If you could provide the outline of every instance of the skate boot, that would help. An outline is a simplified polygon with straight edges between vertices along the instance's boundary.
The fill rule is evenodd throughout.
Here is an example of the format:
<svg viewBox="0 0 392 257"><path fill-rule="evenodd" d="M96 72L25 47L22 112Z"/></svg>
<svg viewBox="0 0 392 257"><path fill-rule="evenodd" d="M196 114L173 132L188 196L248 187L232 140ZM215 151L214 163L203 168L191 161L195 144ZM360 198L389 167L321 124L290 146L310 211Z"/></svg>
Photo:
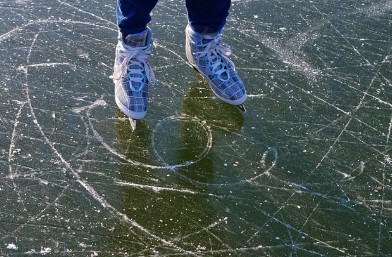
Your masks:
<svg viewBox="0 0 392 257"><path fill-rule="evenodd" d="M245 108L244 103L247 97L246 91L243 82L235 71L235 67L233 63L228 57L231 53L231 49L225 44L222 41L220 33L210 34L201 34L196 32L188 25L186 29L186 52L187 58L190 63L208 82L212 90L217 97L225 102L238 107L245 112Z"/></svg>
<svg viewBox="0 0 392 257"><path fill-rule="evenodd" d="M115 100L117 105L122 112L129 117L133 129L136 129L136 121L142 119L146 114L148 106L148 88L150 84L154 85L156 82L154 73L148 61L148 57L151 55L152 39L152 35L150 29L146 28L143 32L126 36L124 40L120 32L118 44L117 43L116 52L114 68L113 79L115 86Z"/></svg>

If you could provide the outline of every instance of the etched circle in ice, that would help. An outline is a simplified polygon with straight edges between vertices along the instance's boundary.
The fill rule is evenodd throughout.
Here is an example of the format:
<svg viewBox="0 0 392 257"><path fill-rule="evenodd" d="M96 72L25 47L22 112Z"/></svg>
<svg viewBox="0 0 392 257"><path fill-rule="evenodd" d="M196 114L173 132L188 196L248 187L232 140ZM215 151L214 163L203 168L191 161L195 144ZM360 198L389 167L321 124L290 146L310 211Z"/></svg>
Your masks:
<svg viewBox="0 0 392 257"><path fill-rule="evenodd" d="M172 116L162 120L156 125L152 134L152 147L154 153L160 162L166 166L186 166L196 162L204 158L210 150L212 146L212 133L210 127L204 122L194 117L184 115L179 116Z"/></svg>

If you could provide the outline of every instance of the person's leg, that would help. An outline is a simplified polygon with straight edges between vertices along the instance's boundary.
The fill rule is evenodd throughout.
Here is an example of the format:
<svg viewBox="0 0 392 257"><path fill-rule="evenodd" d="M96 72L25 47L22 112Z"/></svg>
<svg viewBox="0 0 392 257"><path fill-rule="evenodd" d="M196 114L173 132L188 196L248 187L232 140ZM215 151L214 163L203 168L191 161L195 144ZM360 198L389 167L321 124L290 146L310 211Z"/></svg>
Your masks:
<svg viewBox="0 0 392 257"><path fill-rule="evenodd" d="M189 24L193 30L199 33L203 34L212 33L216 32L221 31L226 22L226 19L228 15L231 4L231 0L186 0L186 5L188 13L188 18Z"/></svg>
<svg viewBox="0 0 392 257"><path fill-rule="evenodd" d="M151 19L150 13L156 4L158 0L118 0L116 10L119 33L115 59L113 79L115 86L115 101L120 110L131 119L133 129L136 125L136 120L142 119L146 114L148 106L148 93L149 85L155 84L155 78L153 70L148 61L151 51L153 41L151 30L146 26Z"/></svg>
<svg viewBox="0 0 392 257"><path fill-rule="evenodd" d="M158 0L117 0L116 14L118 27L124 38L129 34L134 34L139 33L146 29L147 25L151 20L150 12L156 5Z"/></svg>
<svg viewBox="0 0 392 257"><path fill-rule="evenodd" d="M227 18L231 3L231 0L187 0L188 20L188 25L186 29L186 55L189 62L208 82L212 90L218 98L230 104L238 106L245 111L243 104L247 97L245 86L235 70L234 64L229 58L231 51L229 47L222 42L221 34Z"/></svg>

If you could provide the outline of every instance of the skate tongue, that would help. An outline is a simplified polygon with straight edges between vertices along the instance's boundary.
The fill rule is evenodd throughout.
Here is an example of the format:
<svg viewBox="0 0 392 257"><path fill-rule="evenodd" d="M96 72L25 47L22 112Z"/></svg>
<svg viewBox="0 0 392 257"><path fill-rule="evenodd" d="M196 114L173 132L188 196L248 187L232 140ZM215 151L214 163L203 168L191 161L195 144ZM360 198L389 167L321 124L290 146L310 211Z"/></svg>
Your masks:
<svg viewBox="0 0 392 257"><path fill-rule="evenodd" d="M226 59L222 57L224 57L225 53L218 53L215 48L219 46L220 42L221 42L219 37L219 39L217 39L218 32L214 33L206 34L202 34L202 43L206 45L208 44L212 44L210 49L213 49L214 54L209 57L211 57L210 61L213 66L215 66L214 68L214 72L218 73L218 78L222 80L223 81L227 81L230 77L228 73L228 67L229 69L227 62L223 61ZM214 40L216 41L214 42L210 42Z"/></svg>
<svg viewBox="0 0 392 257"><path fill-rule="evenodd" d="M206 34L202 34L202 43L205 44L209 43L209 42L215 38L218 33L219 32L215 32L215 33Z"/></svg>
<svg viewBox="0 0 392 257"><path fill-rule="evenodd" d="M131 34L126 36L124 40L127 45L133 47L141 47L146 46L147 42L147 39L148 31L143 31L143 32L136 34Z"/></svg>
<svg viewBox="0 0 392 257"><path fill-rule="evenodd" d="M145 31L135 34L130 34L126 36L124 40L127 45L131 47L142 47L146 46L147 42L148 31L146 29ZM142 70L139 74L134 72L129 74L128 76L133 79L130 80L130 85L133 90L139 91L143 85L143 83L141 82L136 82L138 80L144 77L143 72L143 68L139 63L135 63L131 61L131 63L128 63L128 69L138 70ZM136 80L136 81L132 81L132 80Z"/></svg>

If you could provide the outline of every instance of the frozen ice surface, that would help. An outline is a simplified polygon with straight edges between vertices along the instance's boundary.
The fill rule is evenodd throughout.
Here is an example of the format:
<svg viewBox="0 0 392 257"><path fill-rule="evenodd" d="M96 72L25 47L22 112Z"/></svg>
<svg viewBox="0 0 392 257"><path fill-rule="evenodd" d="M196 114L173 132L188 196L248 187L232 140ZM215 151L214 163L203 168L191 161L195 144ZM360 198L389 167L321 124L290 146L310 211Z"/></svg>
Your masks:
<svg viewBox="0 0 392 257"><path fill-rule="evenodd" d="M116 40L115 1L39 0L1 0L0 5L0 202L0 256L260 256L389 256L392 252L392 174L392 5L390 0L332 0L328 1L282 0L252 0L234 1L223 39L235 50L234 62L247 87L249 95L246 114L214 98L205 81L186 64L184 49L185 9L183 1L160 1L153 13L154 18L151 24L156 42L152 62L159 83L151 89L151 104L145 120L140 122L133 133L128 121L115 106L111 76Z"/></svg>

